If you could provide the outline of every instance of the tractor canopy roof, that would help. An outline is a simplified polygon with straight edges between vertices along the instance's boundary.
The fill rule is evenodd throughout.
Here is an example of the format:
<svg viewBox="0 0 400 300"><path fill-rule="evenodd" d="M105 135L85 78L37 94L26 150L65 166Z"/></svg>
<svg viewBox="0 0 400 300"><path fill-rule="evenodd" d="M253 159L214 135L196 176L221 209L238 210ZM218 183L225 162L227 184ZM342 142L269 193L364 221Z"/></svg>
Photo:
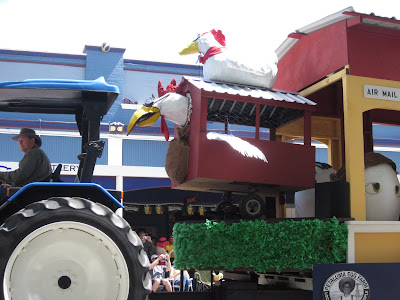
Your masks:
<svg viewBox="0 0 400 300"><path fill-rule="evenodd" d="M14 82L10 81L4 82L0 82L0 111L36 113L67 114L76 114L86 110L88 107L92 108L96 107L95 111L100 117L104 116L117 98L119 94L119 90L117 86L107 84L102 76L95 80L75 80L53 79L33 79Z"/></svg>

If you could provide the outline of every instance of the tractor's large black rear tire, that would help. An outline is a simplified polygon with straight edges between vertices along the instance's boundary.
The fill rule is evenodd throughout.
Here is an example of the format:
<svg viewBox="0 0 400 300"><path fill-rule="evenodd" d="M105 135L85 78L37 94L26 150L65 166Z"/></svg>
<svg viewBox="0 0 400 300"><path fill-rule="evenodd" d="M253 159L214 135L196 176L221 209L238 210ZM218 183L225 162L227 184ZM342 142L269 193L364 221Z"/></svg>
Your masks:
<svg viewBox="0 0 400 300"><path fill-rule="evenodd" d="M0 299L9 300L24 300L28 299L43 300L59 300L63 299L86 300L135 300L147 299L151 289L151 277L149 273L149 261L139 238L130 228L129 224L105 206L82 198L51 198L30 205L8 218L0 228L0 271L2 275L2 279Z"/></svg>

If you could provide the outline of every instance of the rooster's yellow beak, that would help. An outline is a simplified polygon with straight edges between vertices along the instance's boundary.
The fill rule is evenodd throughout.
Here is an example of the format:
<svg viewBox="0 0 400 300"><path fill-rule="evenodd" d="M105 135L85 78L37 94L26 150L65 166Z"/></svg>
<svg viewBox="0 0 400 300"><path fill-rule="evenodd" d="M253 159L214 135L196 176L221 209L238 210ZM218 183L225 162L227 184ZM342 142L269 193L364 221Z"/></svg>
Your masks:
<svg viewBox="0 0 400 300"><path fill-rule="evenodd" d="M150 125L156 122L160 115L160 112L158 108L147 106L142 106L141 108L136 111L135 112L132 116L128 125L127 131L127 135L130 135L129 134L136 125L140 127L142 127Z"/></svg>
<svg viewBox="0 0 400 300"><path fill-rule="evenodd" d="M185 48L180 52L178 53L181 55L194 54L200 52L199 50L198 43L196 40L194 43L193 41L190 45Z"/></svg>

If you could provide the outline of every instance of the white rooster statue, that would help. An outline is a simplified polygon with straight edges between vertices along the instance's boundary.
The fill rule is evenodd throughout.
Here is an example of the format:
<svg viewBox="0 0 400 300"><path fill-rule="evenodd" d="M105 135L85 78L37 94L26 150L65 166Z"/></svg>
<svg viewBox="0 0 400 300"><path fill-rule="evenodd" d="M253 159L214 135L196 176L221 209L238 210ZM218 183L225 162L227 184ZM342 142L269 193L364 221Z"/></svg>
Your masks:
<svg viewBox="0 0 400 300"><path fill-rule="evenodd" d="M250 53L236 54L226 48L225 37L220 30L216 31L214 29L201 35L193 42L179 53L182 55L200 53L199 62L203 64L203 76L205 80L218 81L229 83L248 85L265 88L272 88L276 81L277 73L277 57L275 53L263 53L263 57L252 57Z"/></svg>
<svg viewBox="0 0 400 300"><path fill-rule="evenodd" d="M190 120L191 110L191 99L189 94L186 96L171 91L179 91L181 86L176 86L176 79L173 79L165 91L160 80L158 84L158 93L160 97L156 99L152 99L146 103L132 115L127 130L127 136L136 125L140 127L151 125L156 122L159 117L161 117L161 131L164 135L166 140L169 141L169 132L166 123L164 119L168 120L182 127L188 124Z"/></svg>
<svg viewBox="0 0 400 300"><path fill-rule="evenodd" d="M158 84L158 93L160 97L156 99L152 99L135 112L132 116L128 125L127 132L128 136L135 126L143 127L144 126L148 126L156 122L159 117L161 117L161 131L164 135L166 140L169 141L169 132L166 123L164 119L168 120L182 127L189 125L192 109L190 93L185 96L175 92L183 91L180 85L176 85L176 79L173 79L164 91L161 81ZM216 140L228 143L233 148L244 156L260 159L267 163L268 161L263 152L253 145L242 139L229 134L225 134L210 132L206 135L209 140Z"/></svg>

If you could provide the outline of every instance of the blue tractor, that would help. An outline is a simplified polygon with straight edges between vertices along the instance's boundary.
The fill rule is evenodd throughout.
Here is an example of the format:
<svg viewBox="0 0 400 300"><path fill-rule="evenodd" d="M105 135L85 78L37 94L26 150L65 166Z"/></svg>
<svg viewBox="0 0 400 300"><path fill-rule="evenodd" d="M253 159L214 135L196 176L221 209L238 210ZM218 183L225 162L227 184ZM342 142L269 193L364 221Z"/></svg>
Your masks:
<svg viewBox="0 0 400 300"><path fill-rule="evenodd" d="M91 183L96 160L102 153L104 142L100 140L100 122L119 95L118 87L106 84L102 78L96 80L29 80L17 82L0 82L0 111L22 113L74 114L82 140L82 151L79 155L80 161L75 183L53 182L43 182L31 183L22 187L8 187L0 207L0 271L2 280L0 298L6 300L25 300L29 299L42 300L68 299L81 300L108 300L147 299L151 291L151 277L149 271L149 262L140 240L127 222L114 212L123 206L120 202L119 192L106 190L101 186Z"/></svg>

